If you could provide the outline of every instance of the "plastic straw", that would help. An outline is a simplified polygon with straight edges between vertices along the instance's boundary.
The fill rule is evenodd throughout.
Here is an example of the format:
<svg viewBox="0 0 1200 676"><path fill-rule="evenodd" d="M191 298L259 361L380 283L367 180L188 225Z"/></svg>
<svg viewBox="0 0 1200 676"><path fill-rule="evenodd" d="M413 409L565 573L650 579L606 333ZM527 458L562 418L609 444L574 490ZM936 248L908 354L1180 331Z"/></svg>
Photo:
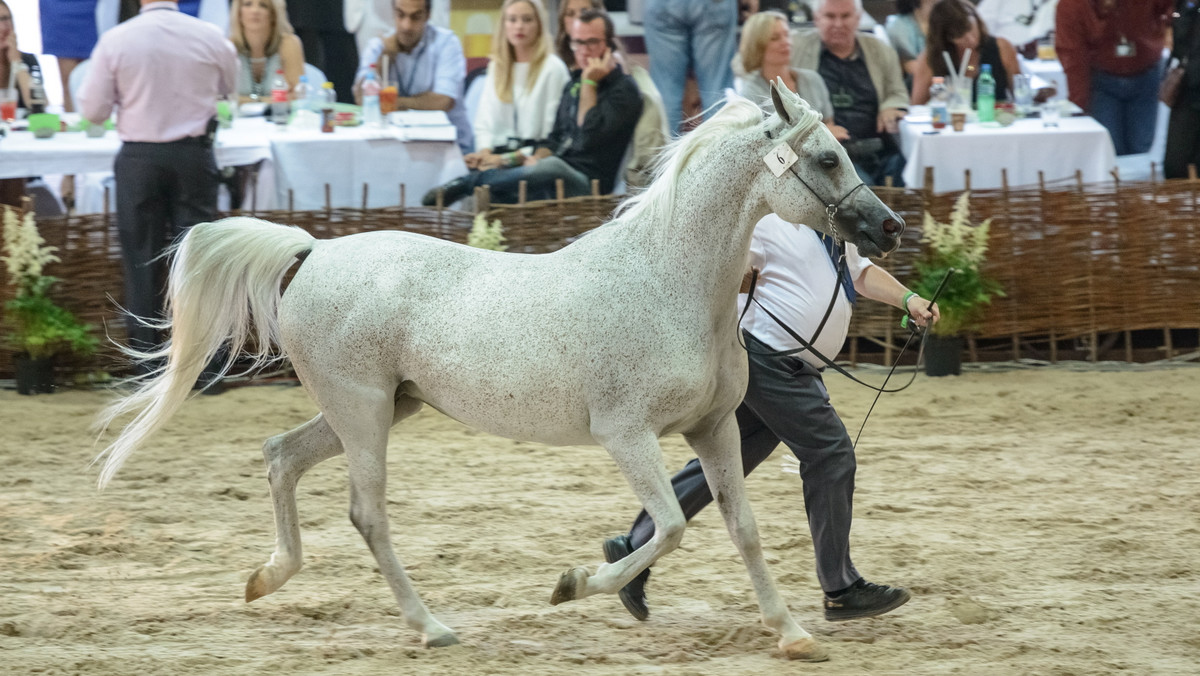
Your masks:
<svg viewBox="0 0 1200 676"><path fill-rule="evenodd" d="M380 66L380 74L381 88L388 86L388 56L385 52L381 53Z"/></svg>

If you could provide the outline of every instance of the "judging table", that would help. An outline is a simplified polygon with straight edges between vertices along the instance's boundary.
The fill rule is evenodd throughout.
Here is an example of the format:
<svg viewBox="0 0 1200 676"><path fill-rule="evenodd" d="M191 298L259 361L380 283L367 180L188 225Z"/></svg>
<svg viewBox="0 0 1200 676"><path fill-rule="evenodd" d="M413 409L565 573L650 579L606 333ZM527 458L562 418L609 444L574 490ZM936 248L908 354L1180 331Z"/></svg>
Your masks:
<svg viewBox="0 0 1200 676"><path fill-rule="evenodd" d="M219 166L243 166L265 161L259 177L256 205L259 209L286 208L290 189L293 196L293 208L301 211L326 207L325 184L329 183L331 207L361 207L363 184L368 184L368 207L398 206L400 183L406 184L406 203L416 205L425 191L468 172L454 138L453 127L336 127L334 133L279 127L262 118L237 118L230 128L219 130L213 150ZM101 138L91 138L80 132L61 132L48 139L35 139L30 132L13 132L0 141L0 179L61 174L87 174L77 189L77 207L83 213L101 210L103 185L111 183L112 164L122 143L111 129Z"/></svg>
<svg viewBox="0 0 1200 676"><path fill-rule="evenodd" d="M968 122L963 132L956 132L948 126L934 134L927 116L901 120L900 128L901 147L907 161L903 176L906 186L913 188L924 188L925 167L934 167L934 189L939 192L950 192L964 189L964 171L970 170L972 188L1002 188L1001 169L1006 170L1009 187L1037 185L1039 170L1047 181L1073 179L1077 170L1082 171L1083 182L1102 182L1108 180L1116 162L1115 150L1107 130L1091 117L1062 117L1058 127L1044 127L1041 119L1031 118L1019 119L1006 128L993 123Z"/></svg>

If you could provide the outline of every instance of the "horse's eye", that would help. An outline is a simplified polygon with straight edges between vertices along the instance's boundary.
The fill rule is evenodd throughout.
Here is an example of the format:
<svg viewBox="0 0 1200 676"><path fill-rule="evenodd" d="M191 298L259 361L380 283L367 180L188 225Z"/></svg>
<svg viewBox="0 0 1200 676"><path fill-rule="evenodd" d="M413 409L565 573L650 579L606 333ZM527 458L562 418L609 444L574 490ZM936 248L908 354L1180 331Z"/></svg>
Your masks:
<svg viewBox="0 0 1200 676"><path fill-rule="evenodd" d="M821 168L827 170L831 170L837 168L840 162L837 154L833 151L823 151L818 157L818 162Z"/></svg>

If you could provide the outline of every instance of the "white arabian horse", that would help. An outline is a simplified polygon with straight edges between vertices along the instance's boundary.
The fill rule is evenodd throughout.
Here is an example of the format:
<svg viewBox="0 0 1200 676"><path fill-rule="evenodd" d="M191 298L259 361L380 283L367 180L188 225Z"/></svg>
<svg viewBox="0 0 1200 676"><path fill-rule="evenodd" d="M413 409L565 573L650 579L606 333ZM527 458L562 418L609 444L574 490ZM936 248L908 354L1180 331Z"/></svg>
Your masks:
<svg viewBox="0 0 1200 676"><path fill-rule="evenodd" d="M841 147L809 106L777 82L772 96L776 113L765 119L755 103L733 98L717 115L667 148L656 180L613 220L557 252L542 255L498 254L407 232L379 231L320 241L300 229L243 217L193 226L173 254L169 293L170 344L150 357L166 358L166 368L100 416L102 426L125 413L138 412L108 449L98 483L104 488L128 457L181 406L206 363L229 341L235 354L248 345L260 364L277 357L271 345L279 345L321 412L312 421L265 441L264 450L277 530L275 552L247 580L247 602L276 591L301 568L302 552L294 490L307 469L342 452L347 455L352 522L366 541L401 608L404 619L430 647L457 643L456 635L430 613L412 586L390 543L385 491L388 429L426 404L469 426L506 437L555 445L600 444L611 454L656 525L654 539L619 562L563 572L550 603L615 592L680 543L685 523L664 466L658 437L680 432L698 455L730 534L749 570L765 624L781 634L779 646L787 658L825 660L827 652L794 621L769 575L745 492L734 411L747 387L747 362L736 338L736 298L754 224L768 213L836 232L871 257L894 251L904 222L863 186ZM777 176L764 161L787 160L787 148L799 155L793 167ZM286 293L280 294L281 279L299 258L301 262Z"/></svg>

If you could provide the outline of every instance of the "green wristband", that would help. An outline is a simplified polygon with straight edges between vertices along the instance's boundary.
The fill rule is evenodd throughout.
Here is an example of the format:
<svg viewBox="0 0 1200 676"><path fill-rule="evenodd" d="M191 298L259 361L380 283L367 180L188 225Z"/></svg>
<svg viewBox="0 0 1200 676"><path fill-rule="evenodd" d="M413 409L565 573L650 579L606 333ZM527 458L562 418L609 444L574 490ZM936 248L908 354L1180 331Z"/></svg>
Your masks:
<svg viewBox="0 0 1200 676"><path fill-rule="evenodd" d="M906 314L908 311L908 302L911 298L920 295L915 292L910 291L906 293L902 300L901 309L905 310Z"/></svg>
<svg viewBox="0 0 1200 676"><path fill-rule="evenodd" d="M585 79L581 79L582 84L591 86L596 87L598 86L596 81L589 79L583 78Z"/></svg>

